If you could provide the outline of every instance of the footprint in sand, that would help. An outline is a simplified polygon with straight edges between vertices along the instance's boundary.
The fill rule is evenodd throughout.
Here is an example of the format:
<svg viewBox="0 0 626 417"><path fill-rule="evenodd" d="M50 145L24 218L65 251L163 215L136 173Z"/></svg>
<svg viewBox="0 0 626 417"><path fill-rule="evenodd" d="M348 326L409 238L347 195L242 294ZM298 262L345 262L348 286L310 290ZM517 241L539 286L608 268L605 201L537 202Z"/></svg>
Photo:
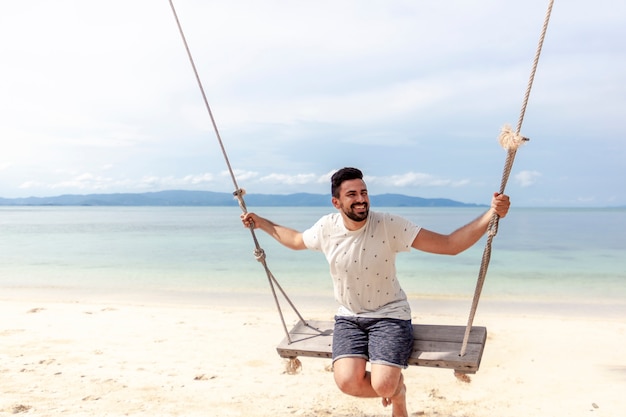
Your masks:
<svg viewBox="0 0 626 417"><path fill-rule="evenodd" d="M9 336L14 334L21 333L27 331L24 329L8 329L0 332L0 336Z"/></svg>
<svg viewBox="0 0 626 417"><path fill-rule="evenodd" d="M15 414L28 412L31 408L31 406L20 404L19 404L12 407L12 413Z"/></svg>
<svg viewBox="0 0 626 417"><path fill-rule="evenodd" d="M195 375L194 380L209 380L217 378L215 375L212 375L200 374L196 376Z"/></svg>

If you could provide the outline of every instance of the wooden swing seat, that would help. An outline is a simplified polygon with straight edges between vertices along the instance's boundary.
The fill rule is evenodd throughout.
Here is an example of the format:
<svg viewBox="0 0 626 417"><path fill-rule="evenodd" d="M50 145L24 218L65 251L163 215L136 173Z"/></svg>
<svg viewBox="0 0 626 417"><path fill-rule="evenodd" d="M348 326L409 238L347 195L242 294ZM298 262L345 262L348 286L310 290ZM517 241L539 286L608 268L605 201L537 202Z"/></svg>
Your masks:
<svg viewBox="0 0 626 417"><path fill-rule="evenodd" d="M414 334L414 340L413 351L408 361L409 365L445 368L472 375L478 371L486 340L487 334L486 327L472 326L465 355L460 356L466 326L413 324ZM311 320L306 323L299 321L289 333L289 338L285 337L277 347L278 354L283 358L306 357L331 358L332 346L332 336L334 325L333 321L319 321Z"/></svg>

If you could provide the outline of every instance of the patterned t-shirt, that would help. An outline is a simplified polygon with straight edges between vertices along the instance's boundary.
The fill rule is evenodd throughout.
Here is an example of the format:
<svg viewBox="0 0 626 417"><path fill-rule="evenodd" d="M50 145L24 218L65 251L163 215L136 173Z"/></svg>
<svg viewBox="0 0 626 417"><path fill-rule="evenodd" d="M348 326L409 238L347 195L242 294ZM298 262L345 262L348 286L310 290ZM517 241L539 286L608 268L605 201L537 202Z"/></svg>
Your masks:
<svg viewBox="0 0 626 417"><path fill-rule="evenodd" d="M411 315L410 309L406 296L399 283L396 274L395 258L397 253L410 251L412 243L421 228L402 217L386 213L370 212L365 225L357 231L351 231L345 228L340 212L324 216L303 233L304 242L308 249L323 252L330 266L330 273L333 280L335 297L340 304L338 315L356 315L366 317L387 317L408 320Z"/></svg>

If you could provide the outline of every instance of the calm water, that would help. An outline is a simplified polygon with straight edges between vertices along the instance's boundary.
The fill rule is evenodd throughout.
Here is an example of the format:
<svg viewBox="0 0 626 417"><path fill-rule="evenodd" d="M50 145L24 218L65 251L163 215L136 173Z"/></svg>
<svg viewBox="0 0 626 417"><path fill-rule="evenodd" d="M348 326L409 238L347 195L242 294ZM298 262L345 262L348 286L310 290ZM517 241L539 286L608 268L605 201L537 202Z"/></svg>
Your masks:
<svg viewBox="0 0 626 417"><path fill-rule="evenodd" d="M252 254L254 247L250 232L240 225L239 208L209 207L0 207L0 288L18 290L22 288L54 291L111 292L119 294L164 293L190 298L212 293L268 293L266 273ZM507 218L501 221L498 235L494 239L492 257L482 297L503 300L532 300L562 302L593 301L624 303L626 298L626 209L513 209ZM485 243L482 239L475 247L456 257L438 256L415 251L398 256L399 278L409 296L472 297ZM290 294L332 296L332 289L326 263L321 254L309 251L289 251L261 232L256 232L260 243L267 254L267 262L274 275ZM391 208L378 210L400 214L427 228L442 232L451 231L478 216L484 209L450 208ZM258 208L257 212L277 222L303 230L332 208Z"/></svg>

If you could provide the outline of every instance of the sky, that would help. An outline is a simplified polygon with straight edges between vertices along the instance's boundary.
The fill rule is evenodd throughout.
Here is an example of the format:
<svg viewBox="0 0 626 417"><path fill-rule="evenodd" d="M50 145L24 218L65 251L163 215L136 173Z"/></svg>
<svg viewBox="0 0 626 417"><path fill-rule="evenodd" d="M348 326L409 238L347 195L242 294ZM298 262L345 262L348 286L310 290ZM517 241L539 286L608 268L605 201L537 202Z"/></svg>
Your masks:
<svg viewBox="0 0 626 417"><path fill-rule="evenodd" d="M173 0L221 139L223 150L211 123L168 0L0 0L0 141L0 197L54 196L63 194L132 193L177 189L231 192L240 186L249 194L329 193L329 177L335 170L348 165L363 169L370 194L398 193L428 198L446 198L485 205L500 187L507 154L497 141L502 126L517 124L549 0L378 0L325 0L307 1L267 0ZM505 190L514 205L522 207L626 207L626 2L556 0L520 133L531 140L518 149Z"/></svg>

